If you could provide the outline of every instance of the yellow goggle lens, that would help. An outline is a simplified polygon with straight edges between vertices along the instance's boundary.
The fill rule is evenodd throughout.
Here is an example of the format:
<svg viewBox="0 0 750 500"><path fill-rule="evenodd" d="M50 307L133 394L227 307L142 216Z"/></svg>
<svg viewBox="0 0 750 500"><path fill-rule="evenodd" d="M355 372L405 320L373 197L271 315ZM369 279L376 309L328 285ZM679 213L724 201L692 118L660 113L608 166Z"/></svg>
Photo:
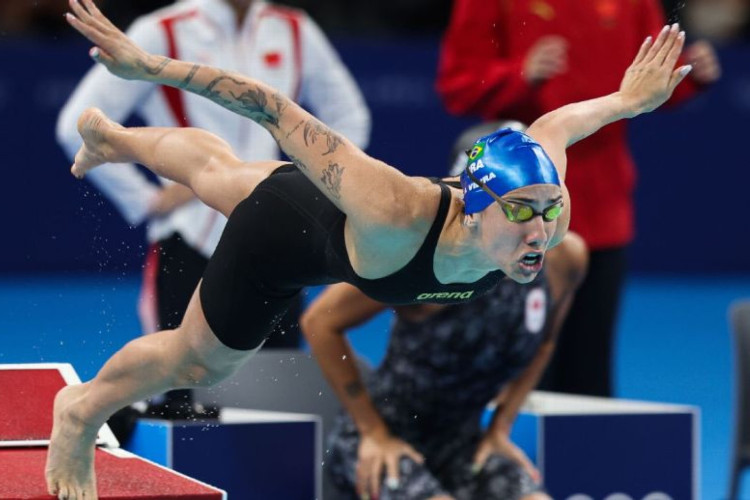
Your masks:
<svg viewBox="0 0 750 500"><path fill-rule="evenodd" d="M552 221L556 219L561 215L562 211L562 204L557 204L547 208L543 213L543 217L545 221Z"/></svg>

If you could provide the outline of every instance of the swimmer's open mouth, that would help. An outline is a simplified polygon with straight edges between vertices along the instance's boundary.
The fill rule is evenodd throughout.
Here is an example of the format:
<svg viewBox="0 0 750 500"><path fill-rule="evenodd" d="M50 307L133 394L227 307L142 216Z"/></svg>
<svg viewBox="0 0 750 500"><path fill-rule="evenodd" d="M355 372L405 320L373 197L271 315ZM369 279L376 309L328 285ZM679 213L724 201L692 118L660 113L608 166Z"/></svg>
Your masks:
<svg viewBox="0 0 750 500"><path fill-rule="evenodd" d="M542 252L531 252L524 255L520 262L522 267L523 268L530 271L537 272L541 269L543 262L543 258L544 256Z"/></svg>

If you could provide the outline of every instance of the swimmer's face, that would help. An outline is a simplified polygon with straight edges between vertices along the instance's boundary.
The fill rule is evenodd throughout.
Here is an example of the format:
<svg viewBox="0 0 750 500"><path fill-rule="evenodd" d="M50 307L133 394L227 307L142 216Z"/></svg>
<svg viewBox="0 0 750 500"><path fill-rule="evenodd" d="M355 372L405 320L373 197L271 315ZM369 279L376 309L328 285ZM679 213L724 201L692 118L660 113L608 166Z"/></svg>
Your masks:
<svg viewBox="0 0 750 500"><path fill-rule="evenodd" d="M511 205L504 208L497 202L492 204L480 213L479 229L482 248L491 261L516 282L523 283L531 282L542 269L544 255L557 228L558 220L546 221L541 213L554 214L562 200L562 191L557 185L539 184L518 189L510 192L500 198ZM525 222L511 221L513 217L506 212L514 207L522 207L526 211L530 209L538 213Z"/></svg>

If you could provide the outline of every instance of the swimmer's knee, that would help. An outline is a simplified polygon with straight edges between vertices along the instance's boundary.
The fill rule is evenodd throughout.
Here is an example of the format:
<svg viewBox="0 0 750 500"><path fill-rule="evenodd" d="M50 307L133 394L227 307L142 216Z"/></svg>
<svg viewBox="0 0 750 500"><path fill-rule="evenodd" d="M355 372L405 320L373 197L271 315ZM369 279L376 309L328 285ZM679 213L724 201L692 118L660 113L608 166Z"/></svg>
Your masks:
<svg viewBox="0 0 750 500"><path fill-rule="evenodd" d="M240 365L226 362L217 362L209 363L203 358L194 355L182 366L176 381L176 387L194 388L203 387L209 387L219 383L233 374Z"/></svg>
<svg viewBox="0 0 750 500"><path fill-rule="evenodd" d="M209 387L223 381L234 373L257 349L248 351L237 351L221 346L212 345L204 341L197 340L187 334L188 339L183 337L185 351L179 374L178 387ZM208 335L213 335L209 332L204 333Z"/></svg>

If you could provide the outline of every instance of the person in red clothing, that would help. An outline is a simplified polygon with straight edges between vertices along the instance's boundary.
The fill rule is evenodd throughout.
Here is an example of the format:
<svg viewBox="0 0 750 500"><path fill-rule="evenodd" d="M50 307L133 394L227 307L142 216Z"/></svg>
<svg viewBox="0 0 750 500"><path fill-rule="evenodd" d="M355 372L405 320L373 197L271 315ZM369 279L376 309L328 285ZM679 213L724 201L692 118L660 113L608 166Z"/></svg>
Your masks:
<svg viewBox="0 0 750 500"><path fill-rule="evenodd" d="M453 113L477 115L487 120L512 119L530 123L543 114L566 104L601 95L617 88L617 75L628 66L631 55L646 35L655 35L664 26L664 16L658 0L491 0L455 0L451 20L441 47L437 87L448 110ZM570 168L567 180L575 213L570 228L582 236L591 250L589 273L578 294L560 338L558 350L545 379L544 388L555 391L611 396L611 348L620 293L626 268L625 250L634 235L633 191L635 180L635 167L628 147L625 121L604 127L597 134L569 149ZM695 93L696 89L719 79L720 68L711 44L699 40L686 48L685 57L695 67L690 76L672 97L672 102L679 102Z"/></svg>

